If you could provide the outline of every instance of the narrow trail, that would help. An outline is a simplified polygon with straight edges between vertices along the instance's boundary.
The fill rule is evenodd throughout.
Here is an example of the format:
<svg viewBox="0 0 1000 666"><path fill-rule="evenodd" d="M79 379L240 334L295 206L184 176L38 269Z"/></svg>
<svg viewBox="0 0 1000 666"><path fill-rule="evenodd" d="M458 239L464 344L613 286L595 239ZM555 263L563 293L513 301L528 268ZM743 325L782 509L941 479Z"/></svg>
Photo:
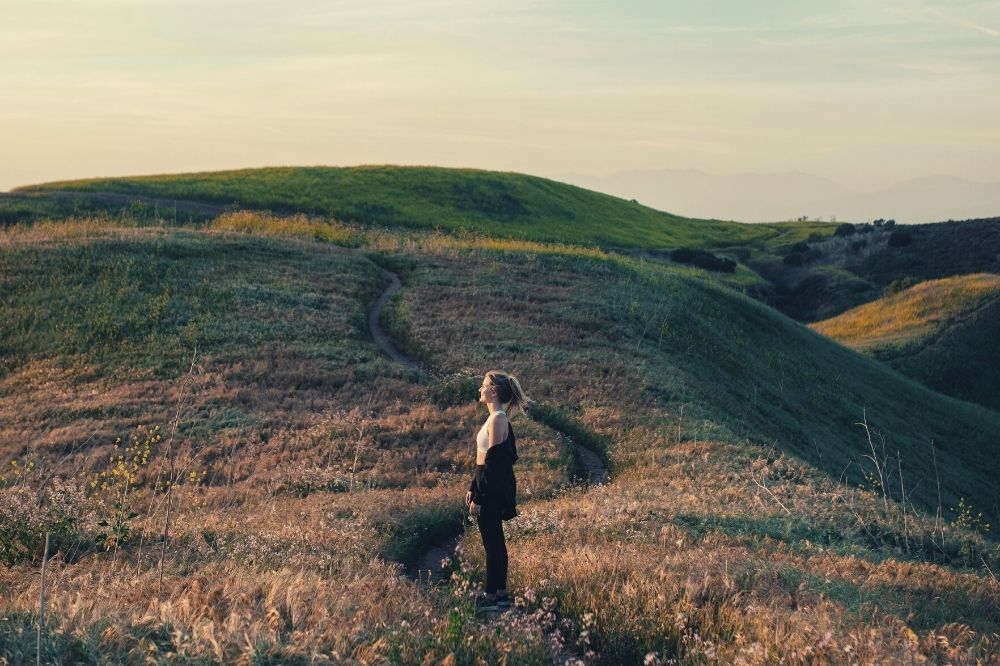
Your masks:
<svg viewBox="0 0 1000 666"><path fill-rule="evenodd" d="M389 299L402 288L400 277L394 272L383 267L382 269L391 277L391 283L387 288L378 298L370 308L368 318L369 329L377 345L394 360L414 370L421 371L420 366L415 362L404 355L393 346L389 338L381 327L379 320Z"/></svg>
<svg viewBox="0 0 1000 666"><path fill-rule="evenodd" d="M418 582L423 582L433 585L439 585L447 582L441 563L450 559L463 535L461 533L443 542L432 544L406 570L407 576ZM388 300L402 288L402 284L396 272L382 268L391 277L391 283L374 303L369 311L368 323L372 335L377 345L392 359L412 369L421 371L422 369L416 362L408 358L394 346L379 324L380 317ZM601 457L594 451L574 441L573 445L581 467L585 472L582 480L589 485L601 485L610 482L610 474ZM561 435L568 436L566 432Z"/></svg>

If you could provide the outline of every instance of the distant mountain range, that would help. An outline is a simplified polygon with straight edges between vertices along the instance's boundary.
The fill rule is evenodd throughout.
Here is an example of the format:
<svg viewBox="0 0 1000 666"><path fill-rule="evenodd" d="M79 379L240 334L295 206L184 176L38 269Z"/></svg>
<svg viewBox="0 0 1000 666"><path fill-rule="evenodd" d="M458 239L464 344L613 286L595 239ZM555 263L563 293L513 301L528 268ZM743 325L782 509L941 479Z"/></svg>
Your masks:
<svg viewBox="0 0 1000 666"><path fill-rule="evenodd" d="M941 175L911 179L874 191L857 190L832 180L801 172L718 175L695 170L663 169L624 171L601 177L573 173L555 177L560 180L628 199L635 199L646 205L682 216L753 222L794 220L804 216L813 219L864 222L879 218L894 219L900 223L923 223L1000 216L1000 183L982 183Z"/></svg>

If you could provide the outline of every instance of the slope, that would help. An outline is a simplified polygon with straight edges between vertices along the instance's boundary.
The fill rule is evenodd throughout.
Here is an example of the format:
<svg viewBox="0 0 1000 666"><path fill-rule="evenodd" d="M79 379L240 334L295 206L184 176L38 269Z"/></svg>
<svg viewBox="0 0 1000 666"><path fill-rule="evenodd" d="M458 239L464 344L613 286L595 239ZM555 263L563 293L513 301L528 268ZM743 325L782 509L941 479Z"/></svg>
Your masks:
<svg viewBox="0 0 1000 666"><path fill-rule="evenodd" d="M98 221L18 228L3 236L5 356L14 359L3 375L4 459L35 460L37 469L5 483L1 517L28 516L35 551L5 550L16 562L0 570L5 612L0 652L26 655L38 596L39 526L56 531L58 585L47 591L49 652L70 663L98 654L124 662L138 654L222 661L428 661L548 663L564 648L597 663L738 661L753 663L830 661L975 660L996 652L1000 593L984 569L1000 559L959 508L970 503L992 523L998 512L995 477L1000 417L991 411L941 396L737 293L713 274L577 247L437 234L343 228L264 216L254 225L243 214L236 234L231 216L204 228L125 228ZM471 615L467 594L481 583L482 558L472 530L452 562L453 584L443 591L417 587L387 557L404 557L425 535L461 528L461 498L471 465L471 436L483 412L473 401L482 371L496 367L514 372L563 430L517 416L523 513L508 529L518 613L511 622L481 622ZM72 471L98 474L116 469L114 435L153 422L167 433L126 488L140 514L106 553L87 523L77 523ZM421 377L381 357L365 334L364 307L388 281L377 265L389 265L404 282L383 323L404 349L434 371ZM613 482L588 492L560 484L569 432L606 445ZM169 540L160 551L164 516L156 471L179 469ZM61 469L54 515L39 518L34 496ZM124 496L96 490L107 512ZM150 545L164 554L162 590ZM939 477L944 526L934 523ZM874 451L857 421L874 428ZM30 489L23 514L10 511ZM347 238L358 252L330 246Z"/></svg>
<svg viewBox="0 0 1000 666"><path fill-rule="evenodd" d="M996 346L1000 336L1000 276L981 273L922 282L897 293L863 305L832 318L810 325L813 329L846 345L884 361L901 372L941 392L985 405L1000 410L1000 358Z"/></svg>
<svg viewBox="0 0 1000 666"><path fill-rule="evenodd" d="M609 246L648 247L706 246L750 238L768 238L777 232L769 227L714 220L698 220L673 215L611 196L546 179L514 173L428 167L367 166L361 167L294 167L57 182L20 188L24 193L65 192L109 193L206 202L282 212L320 213L345 221L395 226L475 230L500 236Z"/></svg>

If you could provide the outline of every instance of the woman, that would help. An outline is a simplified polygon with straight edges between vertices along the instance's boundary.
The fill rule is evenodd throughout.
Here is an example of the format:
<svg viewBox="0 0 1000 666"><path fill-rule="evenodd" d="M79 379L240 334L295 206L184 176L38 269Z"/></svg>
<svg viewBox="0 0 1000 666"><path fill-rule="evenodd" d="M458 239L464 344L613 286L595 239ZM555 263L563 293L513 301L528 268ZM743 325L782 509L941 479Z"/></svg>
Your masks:
<svg viewBox="0 0 1000 666"><path fill-rule="evenodd" d="M514 434L508 419L519 410L523 412L532 401L523 393L518 380L512 375L495 370L486 373L480 390L479 401L488 407L490 415L477 434L477 461L476 472L466 496L466 503L471 514L476 516L486 555L486 579L485 590L476 600L476 610L497 610L509 607L511 603L507 587L508 557L501 521L516 517L516 481L512 467L518 458Z"/></svg>

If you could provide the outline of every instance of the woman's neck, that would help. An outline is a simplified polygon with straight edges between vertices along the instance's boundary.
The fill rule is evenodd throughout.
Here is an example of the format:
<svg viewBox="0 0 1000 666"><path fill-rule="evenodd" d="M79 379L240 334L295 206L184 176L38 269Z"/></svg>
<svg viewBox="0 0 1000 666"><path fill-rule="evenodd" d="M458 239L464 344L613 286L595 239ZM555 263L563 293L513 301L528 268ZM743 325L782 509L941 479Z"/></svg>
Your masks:
<svg viewBox="0 0 1000 666"><path fill-rule="evenodd" d="M488 407L490 416L494 415L498 412L502 412L506 414L505 410L503 410L502 406L498 403L496 404L488 404Z"/></svg>

